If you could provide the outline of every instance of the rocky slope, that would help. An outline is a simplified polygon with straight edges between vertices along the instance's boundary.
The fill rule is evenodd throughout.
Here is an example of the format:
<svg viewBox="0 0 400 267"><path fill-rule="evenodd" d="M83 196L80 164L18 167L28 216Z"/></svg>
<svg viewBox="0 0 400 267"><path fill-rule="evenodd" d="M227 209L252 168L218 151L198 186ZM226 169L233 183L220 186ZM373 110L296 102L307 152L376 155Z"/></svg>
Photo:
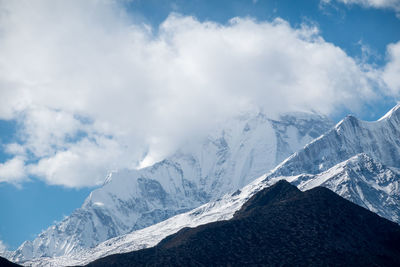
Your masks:
<svg viewBox="0 0 400 267"><path fill-rule="evenodd" d="M11 259L18 262L23 262L34 258L77 255L80 250L93 247L101 242L157 223L177 214L184 212L221 197L226 193L242 187L274 167L282 160L328 130L332 125L329 120L313 113L294 113L283 115L277 120L268 119L263 113L243 115L228 122L215 132L198 144L189 144L166 159L150 167L139 170L124 170L114 173L104 186L92 192L81 208L59 223L49 228L32 241L27 241L14 252Z"/></svg>

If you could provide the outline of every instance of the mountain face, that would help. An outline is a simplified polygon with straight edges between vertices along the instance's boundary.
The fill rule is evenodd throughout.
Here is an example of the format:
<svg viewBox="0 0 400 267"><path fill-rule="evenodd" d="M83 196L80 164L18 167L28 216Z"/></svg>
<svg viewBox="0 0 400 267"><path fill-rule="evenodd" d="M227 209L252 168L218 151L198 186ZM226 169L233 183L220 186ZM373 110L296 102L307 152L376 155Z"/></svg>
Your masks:
<svg viewBox="0 0 400 267"><path fill-rule="evenodd" d="M399 199L400 193L400 172L381 164L365 154L359 154L349 159L336 165L324 172L314 175L306 174L284 177L274 177L273 173L262 176L243 188L225 196L218 200L208 203L193 210L173 217L167 220L140 230L105 241L96 247L67 257L58 257L50 259L37 259L28 263L35 266L42 266L46 264L54 266L85 264L107 255L129 252L154 246L164 238L177 232L181 229L189 227L194 227L212 222L231 219L238 210L249 210L253 209L250 199L257 195L261 200L256 202L266 205L270 202L281 201L281 197L286 195L290 197L292 191L288 189L287 193L273 194L268 193L268 198L257 193L281 180L286 180L297 186L302 190L308 190L317 186L327 187L343 197L359 205L377 213L382 216L393 220L398 218L400 203Z"/></svg>
<svg viewBox="0 0 400 267"><path fill-rule="evenodd" d="M285 181L279 181L274 185L257 193L246 202L233 218L227 221L220 221L199 226L195 228L185 228L174 234L164 239L155 247L123 254L112 255L95 261L87 266L235 266L261 265L318 266L400 266L400 226L342 198L328 189L321 187L316 187L310 190L302 192L292 185Z"/></svg>
<svg viewBox="0 0 400 267"><path fill-rule="evenodd" d="M316 186L325 186L343 197L384 217L400 224L400 138L400 103L378 121L372 122L362 121L352 116L348 116L327 133L319 137L281 163L270 173L266 179L272 181L291 176L288 180L304 191Z"/></svg>
<svg viewBox="0 0 400 267"><path fill-rule="evenodd" d="M287 180L296 185L302 190L308 190L317 186L322 186L330 189L350 201L394 222L400 223L400 174L399 170L388 167L373 159L365 154L359 154L346 161L336 165L329 170L316 175L301 175L293 177Z"/></svg>
<svg viewBox="0 0 400 267"><path fill-rule="evenodd" d="M327 187L343 197L384 217L399 223L400 197L400 172L398 168L399 162L394 161L387 157L383 157L384 149L391 151L393 158L398 158L399 116L400 110L397 106L377 122L362 122L349 117L337 124L335 128L313 141L303 149L294 154L273 170L241 189L186 213L171 218L155 225L108 240L93 248L67 257L61 257L50 259L38 259L29 263L41 265L45 263L53 264L57 266L62 265L85 264L98 258L111 254L128 252L154 246L165 237L174 233L185 227L193 227L211 222L230 219L237 210L253 195L264 188L273 184L277 181L284 179L296 185L303 191L318 186ZM318 167L314 168L304 160L316 163ZM352 127L345 127L350 124L347 120L355 121ZM362 141L357 133L363 133ZM289 172L286 168L292 168ZM283 176L286 172L289 176ZM293 166L299 168L295 170Z"/></svg>
<svg viewBox="0 0 400 267"><path fill-rule="evenodd" d="M333 125L327 118L311 113L288 113L275 120L271 119L260 113L253 115L244 115L228 122L215 132L198 144L189 144L164 160L150 167L139 170L124 170L114 173L104 186L92 192L81 208L59 223L49 228L38 236L34 241L26 241L13 253L11 260L19 262L41 257L52 257L64 255L77 255L80 250L94 247L101 242L157 223L177 214L184 212L221 197L226 193L235 191L274 167L282 160L328 130Z"/></svg>
<svg viewBox="0 0 400 267"><path fill-rule="evenodd" d="M328 132L315 140L280 164L273 170L241 189L210 202L191 211L173 217L152 226L110 239L93 248L82 250L59 257L47 258L43 257L31 260L27 264L42 266L46 264L55 266L81 264L86 264L94 260L111 254L128 252L154 246L165 237L175 233L184 227L195 227L199 225L217 221L231 219L236 211L254 194L279 180L286 179L304 190L320 185L330 188L338 194L391 220L399 222L399 173L398 165L400 161L392 160L399 158L399 126L400 107L398 105L377 122L366 122L360 121L353 117L347 117ZM289 138L290 134L280 134L284 131L285 123L268 120L275 133L276 141L281 136ZM275 150L272 157L270 153L261 153L256 156L273 158L277 159ZM241 181L240 176L236 170L235 175L228 181ZM300 125L308 125L296 129L310 129L308 121ZM180 158L186 153L180 152L170 158ZM246 128L247 120L242 120L243 133ZM257 140L265 140L266 135ZM210 140L216 140L215 134ZM241 129L237 126L230 129ZM287 133L293 131L286 128ZM242 132L237 130L229 132ZM228 145L233 152L232 146ZM226 188L233 189L227 185ZM228 138L224 140L234 140Z"/></svg>
<svg viewBox="0 0 400 267"><path fill-rule="evenodd" d="M278 166L273 174L276 176L291 176L305 173L312 174L316 174L326 170L337 164L346 160L360 153L364 153L384 164L391 167L400 167L400 104L395 107L379 120L374 122L367 122L359 120L352 116L348 116L327 133L308 144L305 148L294 154Z"/></svg>

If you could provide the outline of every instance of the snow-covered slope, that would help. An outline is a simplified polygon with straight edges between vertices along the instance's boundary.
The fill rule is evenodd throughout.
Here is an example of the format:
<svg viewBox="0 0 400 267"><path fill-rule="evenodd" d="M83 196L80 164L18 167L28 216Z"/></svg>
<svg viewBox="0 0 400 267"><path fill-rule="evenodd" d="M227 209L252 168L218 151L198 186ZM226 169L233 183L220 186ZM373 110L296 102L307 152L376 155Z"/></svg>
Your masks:
<svg viewBox="0 0 400 267"><path fill-rule="evenodd" d="M29 265L40 266L46 265L53 266L84 264L107 255L127 252L153 246L167 236L172 234L185 227L193 227L215 221L226 220L232 218L235 212L253 195L264 188L273 184L279 180L285 179L294 184L304 191L317 186L325 186L347 199L377 213L382 216L399 222L400 208L400 171L385 166L365 154L358 154L350 159L336 165L326 171L316 175L301 175L285 177L276 177L272 174L265 174L245 187L231 194L227 194L217 201L208 203L193 210L173 217L167 220L140 230L105 241L93 249L82 251L75 255L52 258L41 258L28 262Z"/></svg>
<svg viewBox="0 0 400 267"><path fill-rule="evenodd" d="M318 138L277 166L274 172L274 176L291 176L303 173L316 174L326 170L339 163L346 160L359 153L364 153L388 166L395 167L400 167L400 104L395 107L379 120L374 122L367 122L359 120L352 116L348 116L340 122L329 132Z"/></svg>
<svg viewBox="0 0 400 267"><path fill-rule="evenodd" d="M27 241L13 253L11 260L21 262L34 258L77 254L82 248L91 248L103 241L121 235L155 224L177 214L184 212L221 197L226 193L242 187L274 167L282 160L328 130L333 125L327 118L311 113L292 113L281 116L278 120L269 119L263 114L259 113L240 116L228 122L215 132L198 144L188 144L168 158L150 167L139 170L123 170L113 174L107 184L91 193L82 207L59 223L52 226L42 233L33 241Z"/></svg>
<svg viewBox="0 0 400 267"><path fill-rule="evenodd" d="M355 156L344 162L338 164L328 170L317 175L303 175L295 176L287 180L303 191L319 186L323 186L328 188L345 198L379 215L395 222L400 223L400 171L394 168L390 168L373 159L367 155L362 153ZM269 181L273 182L274 178Z"/></svg>
<svg viewBox="0 0 400 267"><path fill-rule="evenodd" d="M107 255L126 252L154 246L165 237L174 233L185 227L193 227L215 221L231 219L234 213L255 193L266 187L268 183L262 182L266 179L264 175L243 188L231 194L226 194L220 199L203 205L186 213L180 214L159 223L137 231L108 240L100 244L96 247L92 249L81 251L79 253L65 256L50 258L37 258L24 264L31 266L55 266L80 265L88 263L96 259Z"/></svg>
<svg viewBox="0 0 400 267"><path fill-rule="evenodd" d="M28 263L40 265L46 264L63 265L82 264L106 255L130 251L154 245L166 236L175 232L184 227L191 227L214 221L227 219L231 218L236 210L250 197L261 189L272 184L281 179L285 179L299 186L300 189L304 190L320 185L328 187L340 195L385 217L399 223L400 209L400 192L399 187L400 173L398 168L400 163L399 159L400 155L399 148L400 108L397 106L377 122L362 122L353 117L348 117L338 124L330 131L312 142L304 148L294 154L273 170L242 189L226 195L219 200L206 204L196 209L169 219L160 223L104 242L92 249L87 250L61 257L36 259ZM256 156L266 156L261 153ZM233 179L233 181L240 181L240 179Z"/></svg>

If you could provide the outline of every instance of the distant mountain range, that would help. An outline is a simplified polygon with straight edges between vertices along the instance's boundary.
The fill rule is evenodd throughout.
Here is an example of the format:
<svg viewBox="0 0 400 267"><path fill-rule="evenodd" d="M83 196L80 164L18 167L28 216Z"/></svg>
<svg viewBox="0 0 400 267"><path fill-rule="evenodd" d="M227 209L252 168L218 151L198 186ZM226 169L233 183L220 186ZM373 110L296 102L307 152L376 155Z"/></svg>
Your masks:
<svg viewBox="0 0 400 267"><path fill-rule="evenodd" d="M333 124L329 119L314 113L286 113L275 119L268 118L264 113L247 113L232 119L198 143L187 144L166 159L147 168L139 170L122 170L113 174L104 186L92 192L83 205L58 224L51 226L32 241L27 241L18 248L11 257L12 261L20 262L41 257L72 256L84 249L91 248L104 241L157 223L177 214L182 213L219 198L244 186L269 170L296 151L331 128Z"/></svg>
<svg viewBox="0 0 400 267"><path fill-rule="evenodd" d="M113 255L97 260L87 266L226 266L286 266L400 266L400 226L346 200L324 187L316 187L304 192L282 179L272 186L264 189L252 196L230 220L214 222L193 228L183 228L178 232L162 240L157 246L129 253Z"/></svg>
<svg viewBox="0 0 400 267"><path fill-rule="evenodd" d="M64 265L85 264L110 254L121 253L152 247L169 235L173 234L186 227L196 227L203 224L230 219L253 195L280 180L287 180L304 191L319 186L327 187L341 196L386 218L399 223L400 209L399 191L400 171L400 105L398 105L376 122L363 122L350 115L319 137L318 132L329 127L330 123L323 117L311 113L282 116L280 120L271 120L262 115L242 117L229 123L199 146L188 146L166 160L140 171L124 171L114 175L112 180L103 187L93 192L81 209L59 224L50 228L32 243L26 242L11 256L12 260L28 264L40 266L46 264L57 266ZM125 234L114 230L111 235L117 236L101 243L101 239L93 239L93 232L98 235L97 230L101 233L115 228L115 221L119 218L127 225L131 222L131 229L127 229ZM297 151L272 170L284 153L291 154L290 150ZM163 219L197 206L206 201L210 202L192 210L165 220ZM185 180L190 178L193 185L185 187ZM87 224L96 226L87 230L81 226ZM308 139L310 143L303 148L301 143ZM138 212L137 207L147 207ZM167 216L165 210L173 209ZM91 245L81 244L89 240ZM257 175L261 177L252 182ZM183 207L180 201L186 201Z"/></svg>

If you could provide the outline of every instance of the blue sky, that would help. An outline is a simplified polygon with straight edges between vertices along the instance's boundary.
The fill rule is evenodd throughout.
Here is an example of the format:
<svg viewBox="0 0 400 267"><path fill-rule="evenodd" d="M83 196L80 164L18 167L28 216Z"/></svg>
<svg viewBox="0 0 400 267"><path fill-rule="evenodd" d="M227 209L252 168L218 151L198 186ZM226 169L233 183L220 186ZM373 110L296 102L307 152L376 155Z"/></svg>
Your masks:
<svg viewBox="0 0 400 267"><path fill-rule="evenodd" d="M325 113L336 121L349 112L365 120L376 120L399 101L400 35L399 2L386 6L347 4L338 1L322 2L318 0L292 1L287 0L229 1L188 1L134 0L117 3L66 1L53 2L49 1L2 3L0 7L10 11L0 26L5 29L0 39L1 51L0 100L0 141L2 146L0 160L0 240L13 250L25 240L30 239L80 206L93 188L100 186L108 172L121 168L136 168L145 154L156 160L166 155L184 140L193 138L199 130L212 128L214 121L210 122L209 117L225 118L238 107L261 106L272 115L289 109L312 109ZM251 71L236 80L228 81L238 73L229 67L235 64ZM283 81L275 77L274 66L281 66L283 72L288 71ZM283 63L275 54L285 58ZM234 17L240 18L232 23Z"/></svg>

